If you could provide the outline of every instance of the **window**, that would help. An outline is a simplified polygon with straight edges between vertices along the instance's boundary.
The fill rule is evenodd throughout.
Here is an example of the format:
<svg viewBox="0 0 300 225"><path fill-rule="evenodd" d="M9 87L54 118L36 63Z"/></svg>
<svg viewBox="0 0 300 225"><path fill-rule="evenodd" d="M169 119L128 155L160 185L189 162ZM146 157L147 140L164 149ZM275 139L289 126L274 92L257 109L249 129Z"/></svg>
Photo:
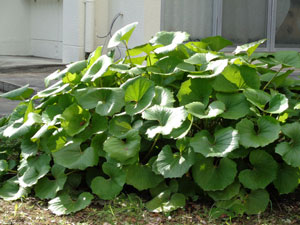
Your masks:
<svg viewBox="0 0 300 225"><path fill-rule="evenodd" d="M220 35L232 41L236 45L252 42L260 39L267 38L267 42L259 47L261 51L273 51L287 49L296 49L300 50L300 0L208 0L162 0L162 5L161 26L162 30L175 31L183 30L187 32L191 35L191 40L199 40L209 36Z"/></svg>

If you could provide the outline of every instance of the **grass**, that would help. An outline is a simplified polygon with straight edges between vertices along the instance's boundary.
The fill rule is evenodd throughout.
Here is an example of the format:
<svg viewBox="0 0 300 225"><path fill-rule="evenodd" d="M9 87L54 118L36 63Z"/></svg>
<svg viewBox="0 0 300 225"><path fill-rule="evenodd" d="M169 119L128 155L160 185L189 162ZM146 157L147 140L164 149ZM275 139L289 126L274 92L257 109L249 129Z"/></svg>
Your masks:
<svg viewBox="0 0 300 225"><path fill-rule="evenodd" d="M226 225L253 225L257 224L262 225L300 224L300 199L295 194L281 198L275 205L273 202L273 209L270 208L265 212L259 215L251 216L245 216L234 218L224 218L214 219L209 217L210 205L197 202L189 202L186 207L166 215L162 214L148 212L144 207L143 200L133 194L127 195L123 194L113 201L106 201L98 200L94 201L92 205L85 209L72 215L62 216L56 216L47 209L47 203L34 198L28 198L21 201L7 202L0 200L0 224L16 224L45 225L49 224L70 225L95 225L101 224L105 225L120 224L150 224L183 224Z"/></svg>

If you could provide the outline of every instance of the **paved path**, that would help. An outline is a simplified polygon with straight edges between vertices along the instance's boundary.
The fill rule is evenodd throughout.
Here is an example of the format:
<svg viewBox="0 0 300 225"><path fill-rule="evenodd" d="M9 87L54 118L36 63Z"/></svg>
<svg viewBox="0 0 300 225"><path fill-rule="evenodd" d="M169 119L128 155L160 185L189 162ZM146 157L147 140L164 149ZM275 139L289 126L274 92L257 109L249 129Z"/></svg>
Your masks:
<svg viewBox="0 0 300 225"><path fill-rule="evenodd" d="M31 88L37 91L44 89L44 78L50 74L58 69L63 69L64 65L58 60L33 57L7 56L0 56L0 93L10 91L16 88L29 84ZM6 99L0 98L0 117L4 115L8 114L16 107L19 102L17 101L11 101Z"/></svg>

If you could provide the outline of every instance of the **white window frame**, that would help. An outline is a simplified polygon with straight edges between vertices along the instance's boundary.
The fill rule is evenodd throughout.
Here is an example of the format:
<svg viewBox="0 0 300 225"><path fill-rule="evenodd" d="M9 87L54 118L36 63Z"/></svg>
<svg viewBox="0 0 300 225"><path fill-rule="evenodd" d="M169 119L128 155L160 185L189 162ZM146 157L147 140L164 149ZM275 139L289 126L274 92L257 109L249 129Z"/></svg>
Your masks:
<svg viewBox="0 0 300 225"><path fill-rule="evenodd" d="M276 22L277 2L277 0L268 0L267 5L268 3L267 18L267 37L266 46L264 47L260 47L259 46L258 51L265 52L272 52L286 50L291 50L300 51L300 46L299 48L295 47L287 48L289 47L275 47ZM212 36L218 36L216 35L222 36L222 20L223 14L222 16L223 8L223 0L212 0L213 2L213 19ZM164 16L162 16L162 14L164 11L165 3L164 5L165 0L161 0L161 25L161 30L164 30ZM234 47L228 47L223 50L226 51L232 51L236 48Z"/></svg>

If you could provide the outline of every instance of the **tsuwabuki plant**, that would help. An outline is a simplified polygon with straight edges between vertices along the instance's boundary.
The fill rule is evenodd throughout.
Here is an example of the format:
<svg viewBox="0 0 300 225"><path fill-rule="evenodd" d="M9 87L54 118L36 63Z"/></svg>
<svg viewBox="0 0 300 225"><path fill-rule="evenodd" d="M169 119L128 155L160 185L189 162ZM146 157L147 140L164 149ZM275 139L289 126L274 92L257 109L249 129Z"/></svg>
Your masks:
<svg viewBox="0 0 300 225"><path fill-rule="evenodd" d="M206 38L198 42L189 42L189 35L184 32L159 32L146 44L129 49L128 41L137 24L133 23L116 32L108 44L109 51L108 55L101 55L102 47L97 48L88 59L70 64L64 70L53 73L45 79L46 88L33 96L33 90L26 86L0 96L15 100L23 100L12 113L0 121L0 139L21 139L20 150L9 151L2 147L0 154L0 197L5 200L16 200L30 194L49 201L49 210L58 215L72 213L87 207L96 196L105 200L115 199L125 187L131 186L138 191L148 191L153 198L145 204L148 210L155 212L168 212L184 206L189 199L194 200L200 195L207 195L215 201L211 214L215 216L223 215L258 214L266 209L270 201L270 194L285 194L293 192L299 185L300 149L299 97L300 81L289 76L296 68L300 68L300 56L298 52L286 51L271 53L253 53L263 40L237 47L233 54L225 54L219 51L232 43L219 36ZM114 48L123 43L126 48L125 58L114 61Z"/></svg>

